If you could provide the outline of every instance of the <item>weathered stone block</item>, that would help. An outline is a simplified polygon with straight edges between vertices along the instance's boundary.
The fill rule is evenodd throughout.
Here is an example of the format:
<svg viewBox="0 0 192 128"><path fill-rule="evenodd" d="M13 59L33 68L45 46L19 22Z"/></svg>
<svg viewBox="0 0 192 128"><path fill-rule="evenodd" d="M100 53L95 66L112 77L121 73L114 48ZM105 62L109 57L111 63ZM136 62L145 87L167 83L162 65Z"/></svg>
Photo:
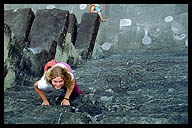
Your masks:
<svg viewBox="0 0 192 128"><path fill-rule="evenodd" d="M9 70L6 74L6 76L4 78L4 91L8 88L10 88L14 86L15 76L16 78L15 73L13 70Z"/></svg>
<svg viewBox="0 0 192 128"><path fill-rule="evenodd" d="M65 10L55 9L41 9L43 10L38 10L36 13L36 17L32 26L31 31L29 35L29 39L30 43L29 48L31 51L26 51L25 54L29 54L30 58L34 58L32 62L28 57L23 58L23 64L28 61L30 60L31 70L30 72L35 76L39 76L43 74L43 70L44 66L49 60L54 59L56 53L56 49L57 45L61 46L62 48L64 47L65 37L67 31L69 19L69 12ZM31 54L31 52L32 50L34 54ZM25 70L24 67L23 70Z"/></svg>
<svg viewBox="0 0 192 128"><path fill-rule="evenodd" d="M6 38L6 40L4 42L4 53L6 58L3 59L5 59L9 58L10 64L13 65L14 71L15 69L15 68L20 62L20 60L22 56L22 52L25 45L25 43L24 43L27 37L30 30L30 28L34 18L34 14L32 10L29 8L25 8L27 9L8 10L4 11L4 35Z"/></svg>
<svg viewBox="0 0 192 128"><path fill-rule="evenodd" d="M24 41L24 39L25 39L27 35L30 30L30 27L33 21L34 17L34 12L30 9L32 8L26 8L24 9L9 10L5 10L4 13L4 24L8 25L10 27L11 31L14 35L14 36L17 40L18 41Z"/></svg>
<svg viewBox="0 0 192 128"><path fill-rule="evenodd" d="M81 24L80 22L80 27L77 35L77 39L75 45L76 48L79 49L79 53L80 52L83 59L87 59L87 58L91 57L95 42L99 27L100 23L99 15L96 13L84 13L82 17Z"/></svg>
<svg viewBox="0 0 192 128"><path fill-rule="evenodd" d="M27 37L30 30L30 28L34 18L34 14L32 10L29 8L24 9L8 10L4 11L4 55L4 89L6 89L12 87L16 78L16 71L18 68L18 66L22 57L23 48L26 46L25 41Z"/></svg>
<svg viewBox="0 0 192 128"><path fill-rule="evenodd" d="M43 72L44 65L46 64L47 58L50 58L49 53L44 49L39 47L37 48L25 48L23 51L23 56L21 60L20 66L20 70L26 74L30 75L28 76L38 77L42 76ZM51 47L56 47L56 43L52 45L55 45L53 46Z"/></svg>
<svg viewBox="0 0 192 128"><path fill-rule="evenodd" d="M59 45L64 45L64 42L63 42L65 38L64 38L67 31L69 19L69 11L65 10L55 9L41 9L36 12L36 17L32 26L31 31L29 37L30 44L29 47L32 48L41 47L49 51L50 47L50 46L54 41L58 42Z"/></svg>

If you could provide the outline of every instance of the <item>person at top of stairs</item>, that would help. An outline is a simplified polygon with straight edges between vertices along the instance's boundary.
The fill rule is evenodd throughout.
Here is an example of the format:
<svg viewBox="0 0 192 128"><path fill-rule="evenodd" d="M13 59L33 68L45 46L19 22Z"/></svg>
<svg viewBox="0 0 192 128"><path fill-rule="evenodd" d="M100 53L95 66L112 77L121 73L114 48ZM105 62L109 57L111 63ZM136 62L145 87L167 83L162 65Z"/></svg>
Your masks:
<svg viewBox="0 0 192 128"><path fill-rule="evenodd" d="M102 22L105 22L107 20L103 18L101 14L101 12L103 9L103 7L101 5L97 4L90 4L89 9L90 12L93 13L98 13L100 18Z"/></svg>

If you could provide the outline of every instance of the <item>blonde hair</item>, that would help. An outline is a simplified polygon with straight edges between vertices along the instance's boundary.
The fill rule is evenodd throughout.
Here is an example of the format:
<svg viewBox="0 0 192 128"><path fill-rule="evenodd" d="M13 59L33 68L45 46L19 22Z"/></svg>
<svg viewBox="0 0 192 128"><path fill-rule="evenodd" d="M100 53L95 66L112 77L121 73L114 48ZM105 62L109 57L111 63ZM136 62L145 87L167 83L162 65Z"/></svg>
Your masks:
<svg viewBox="0 0 192 128"><path fill-rule="evenodd" d="M63 68L59 66L56 66L54 67L50 70L49 70L44 73L46 82L49 84L52 84L52 79L56 78L57 77L61 77L62 80L63 78L65 86L69 88L71 88L74 84L74 80L71 79L71 76L68 72L70 71L66 68Z"/></svg>

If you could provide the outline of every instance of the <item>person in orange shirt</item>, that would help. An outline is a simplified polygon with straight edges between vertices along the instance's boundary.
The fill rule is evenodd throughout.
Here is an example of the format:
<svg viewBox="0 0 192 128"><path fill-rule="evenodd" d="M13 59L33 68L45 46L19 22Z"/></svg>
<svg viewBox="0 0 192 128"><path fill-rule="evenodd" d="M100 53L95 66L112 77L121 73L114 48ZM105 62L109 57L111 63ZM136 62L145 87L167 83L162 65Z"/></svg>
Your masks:
<svg viewBox="0 0 192 128"><path fill-rule="evenodd" d="M98 4L91 4L89 7L89 11L92 13L98 13L102 22L105 22L107 20L103 18L101 14L101 12L103 9L103 7Z"/></svg>

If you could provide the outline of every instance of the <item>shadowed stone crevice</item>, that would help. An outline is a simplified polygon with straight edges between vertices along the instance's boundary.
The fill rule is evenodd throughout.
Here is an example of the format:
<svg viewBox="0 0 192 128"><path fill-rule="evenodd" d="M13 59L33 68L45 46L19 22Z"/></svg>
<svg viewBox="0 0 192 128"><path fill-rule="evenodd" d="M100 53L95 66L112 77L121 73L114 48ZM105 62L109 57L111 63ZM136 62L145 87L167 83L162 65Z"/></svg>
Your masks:
<svg viewBox="0 0 192 128"><path fill-rule="evenodd" d="M71 41L74 46L75 46L76 39L77 33L77 20L75 14L71 13L69 16L69 24L68 31L71 35Z"/></svg>

